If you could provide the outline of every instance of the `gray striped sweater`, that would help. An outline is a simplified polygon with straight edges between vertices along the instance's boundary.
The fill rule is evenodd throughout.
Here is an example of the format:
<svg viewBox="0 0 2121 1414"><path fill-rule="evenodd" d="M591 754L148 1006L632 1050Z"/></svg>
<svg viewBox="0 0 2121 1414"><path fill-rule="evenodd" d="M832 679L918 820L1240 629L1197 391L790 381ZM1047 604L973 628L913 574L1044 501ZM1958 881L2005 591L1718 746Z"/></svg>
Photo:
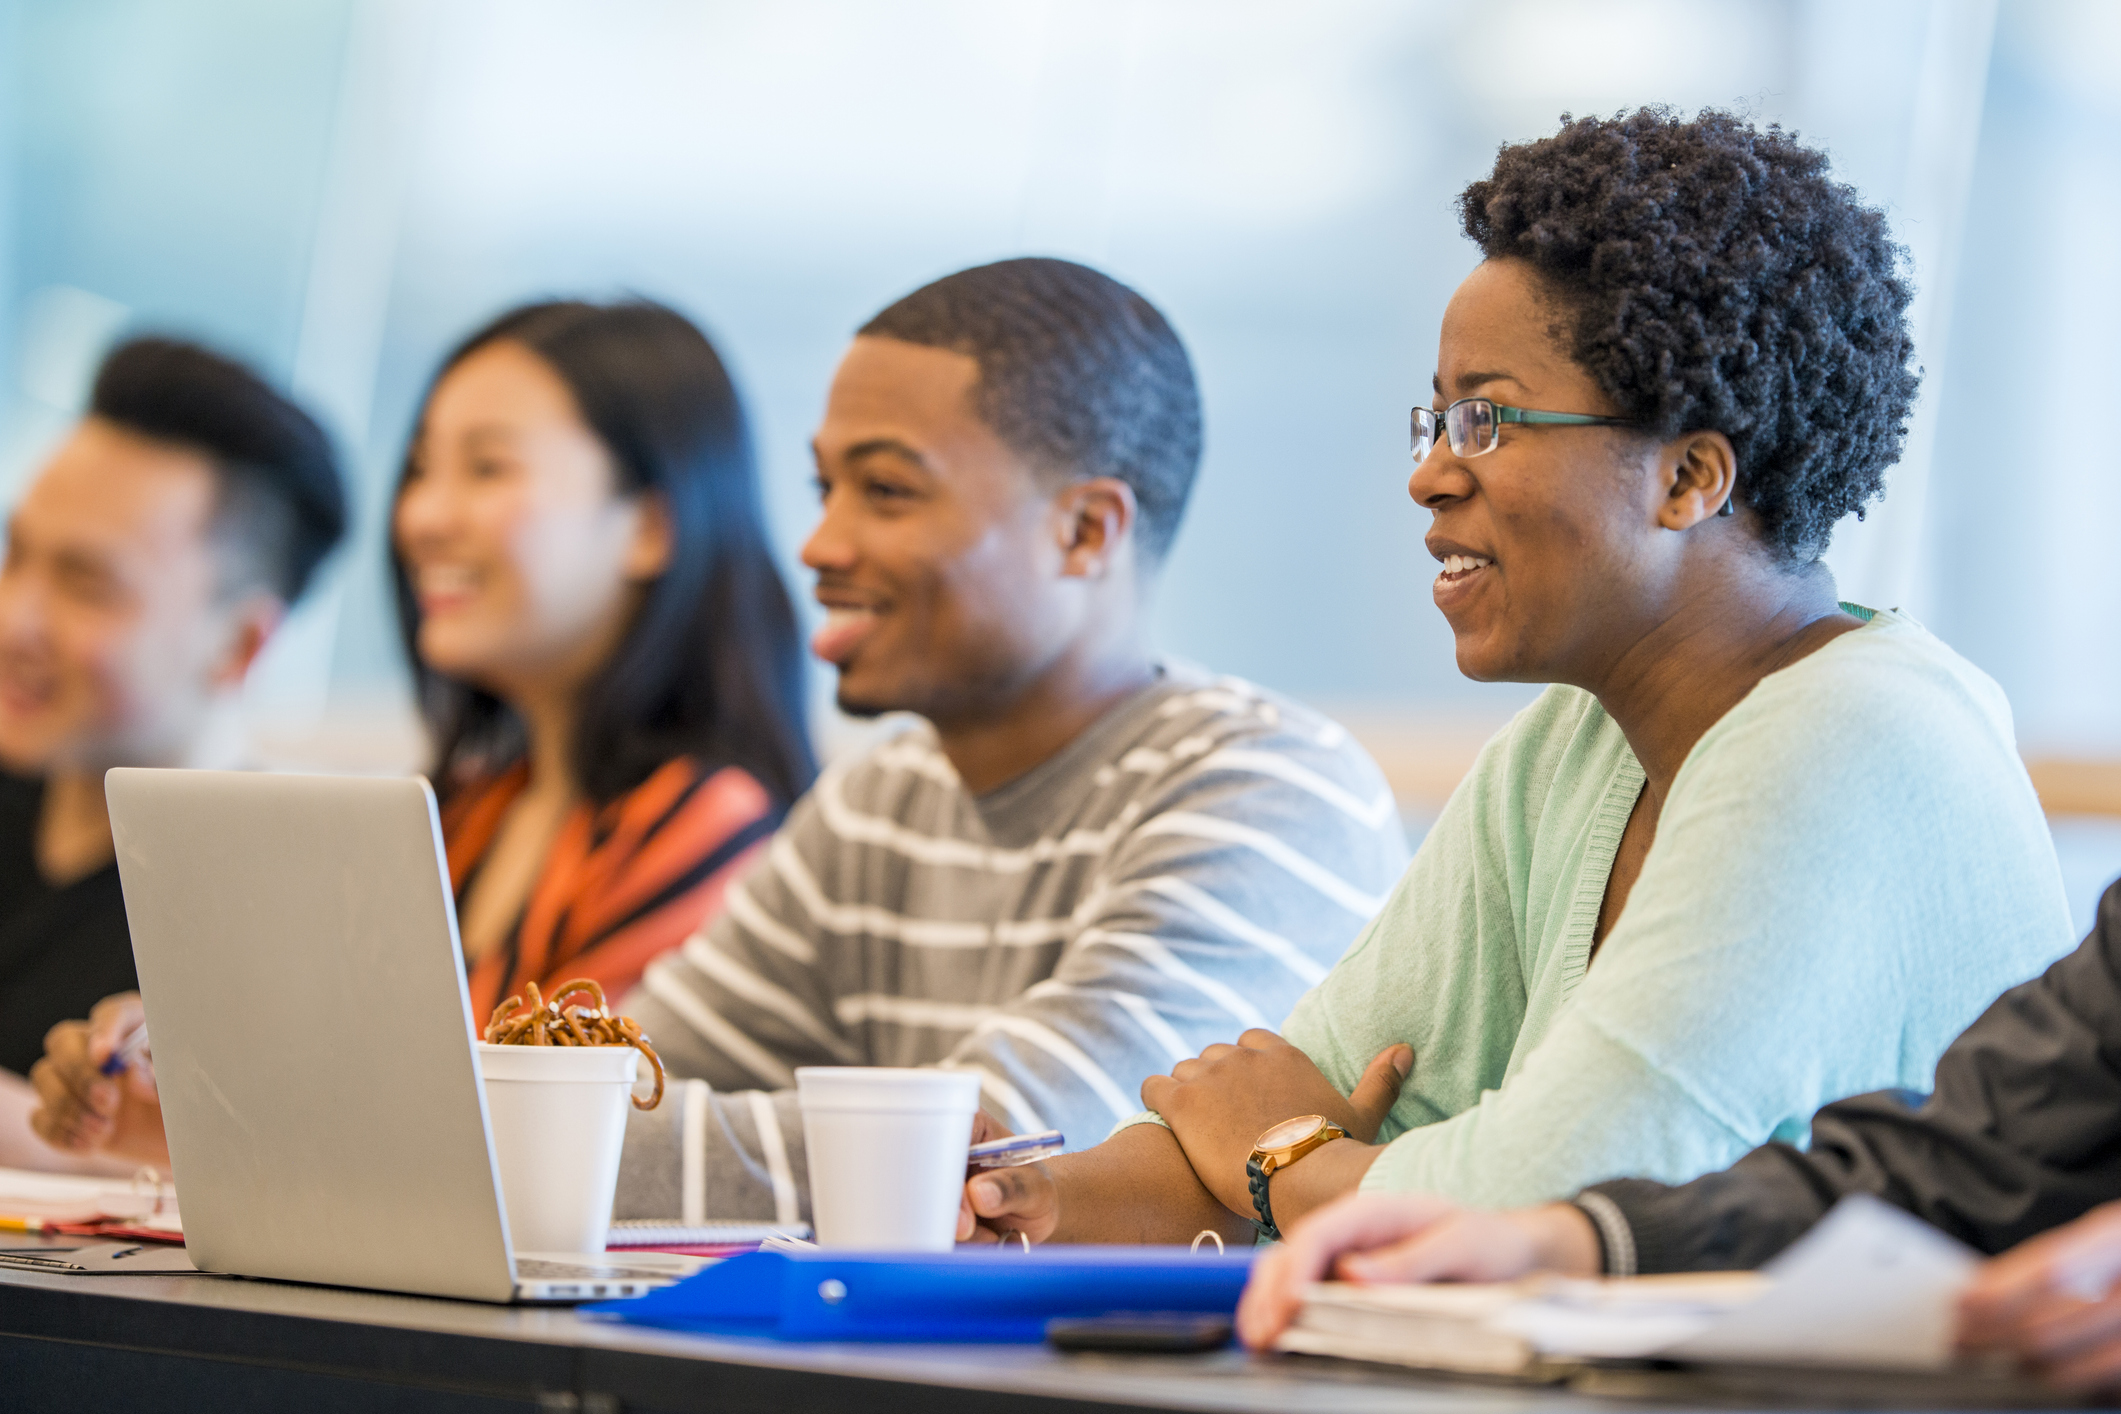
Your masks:
<svg viewBox="0 0 2121 1414"><path fill-rule="evenodd" d="M1089 1147L1138 1110L1141 1081L1251 1026L1278 1027L1298 996L1326 974L1406 866L1406 844L1393 801L1378 768L1335 722L1247 683L1174 666L1027 775L981 797L965 791L925 723L821 776L707 929L653 965L623 1008L645 1025L677 1081L661 1109L634 1117L627 1138L617 1215L685 1221L807 1219L807 1177L792 1072L799 1065L954 1065L980 1072L984 1107L1018 1132L1059 1127L1073 1148Z"/></svg>

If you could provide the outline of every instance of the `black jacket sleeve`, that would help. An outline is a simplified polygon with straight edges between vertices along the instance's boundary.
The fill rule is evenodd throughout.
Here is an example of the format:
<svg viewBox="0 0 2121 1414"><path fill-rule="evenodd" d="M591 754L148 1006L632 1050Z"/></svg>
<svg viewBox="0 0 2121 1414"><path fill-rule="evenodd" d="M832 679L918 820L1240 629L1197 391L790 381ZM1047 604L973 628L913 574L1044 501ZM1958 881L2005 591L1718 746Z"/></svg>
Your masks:
<svg viewBox="0 0 2121 1414"><path fill-rule="evenodd" d="M1627 1219L1639 1272L1749 1268L1764 1263L1798 1238L1842 1196L1862 1191L1894 1203L1985 1253L1999 1251L2121 1196L2121 880L2102 897L2095 926L2081 945L2040 977L2006 992L1947 1049L1938 1066L1935 1092L1927 1099L1886 1091L1837 1102L1816 1115L1809 1150L1774 1143L1755 1150L1729 1169L1675 1187L1628 1179L1594 1186Z"/></svg>

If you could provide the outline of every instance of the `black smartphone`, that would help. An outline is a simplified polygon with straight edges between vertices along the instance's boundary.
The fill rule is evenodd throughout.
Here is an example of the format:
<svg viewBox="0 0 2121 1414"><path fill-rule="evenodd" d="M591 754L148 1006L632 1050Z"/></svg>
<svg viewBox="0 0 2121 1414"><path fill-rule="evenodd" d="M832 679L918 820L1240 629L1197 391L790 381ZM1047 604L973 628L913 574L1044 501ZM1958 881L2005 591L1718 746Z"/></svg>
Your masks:
<svg viewBox="0 0 2121 1414"><path fill-rule="evenodd" d="M1204 1313L1116 1313L1094 1318L1060 1318L1047 1323L1046 1340L1060 1349L1074 1351L1196 1353L1217 1350L1229 1342L1234 1331L1230 1318Z"/></svg>

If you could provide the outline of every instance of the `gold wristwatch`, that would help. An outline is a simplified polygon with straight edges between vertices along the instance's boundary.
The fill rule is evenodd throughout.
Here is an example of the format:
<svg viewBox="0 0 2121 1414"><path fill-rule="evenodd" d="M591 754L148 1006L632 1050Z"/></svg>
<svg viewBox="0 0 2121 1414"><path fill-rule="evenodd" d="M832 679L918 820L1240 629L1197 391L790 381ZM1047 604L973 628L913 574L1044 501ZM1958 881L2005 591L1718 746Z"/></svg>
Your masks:
<svg viewBox="0 0 2121 1414"><path fill-rule="evenodd" d="M1262 1133L1257 1139L1246 1164L1250 1195L1258 1216L1253 1225L1269 1241L1279 1241L1281 1235L1272 1218L1269 1200L1269 1180L1273 1174L1323 1145L1348 1136L1346 1129L1318 1115L1304 1115L1280 1122Z"/></svg>

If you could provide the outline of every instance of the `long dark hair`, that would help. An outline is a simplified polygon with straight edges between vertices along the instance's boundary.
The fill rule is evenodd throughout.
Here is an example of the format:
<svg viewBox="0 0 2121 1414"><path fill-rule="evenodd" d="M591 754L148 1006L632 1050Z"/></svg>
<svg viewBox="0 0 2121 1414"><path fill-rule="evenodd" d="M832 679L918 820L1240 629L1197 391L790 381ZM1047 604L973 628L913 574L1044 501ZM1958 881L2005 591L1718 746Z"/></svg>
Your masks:
<svg viewBox="0 0 2121 1414"><path fill-rule="evenodd" d="M757 779L785 809L809 784L817 769L804 723L803 662L793 607L767 545L755 461L741 404L723 364L705 335L681 314L648 300L629 300L608 305L571 301L541 302L507 312L466 339L442 363L422 400L421 422L434 390L453 368L479 349L504 340L530 349L565 382L582 417L612 457L621 494L652 493L661 499L673 540L668 566L649 587L611 661L585 686L576 716L571 758L582 789L600 805L630 791L672 757L691 756L710 766L737 765ZM499 697L429 669L418 655L419 607L394 539L391 552L400 625L422 712L436 749L435 779L445 792L471 774L505 766L525 750L523 725ZM412 470L414 450L409 447L398 489Z"/></svg>

